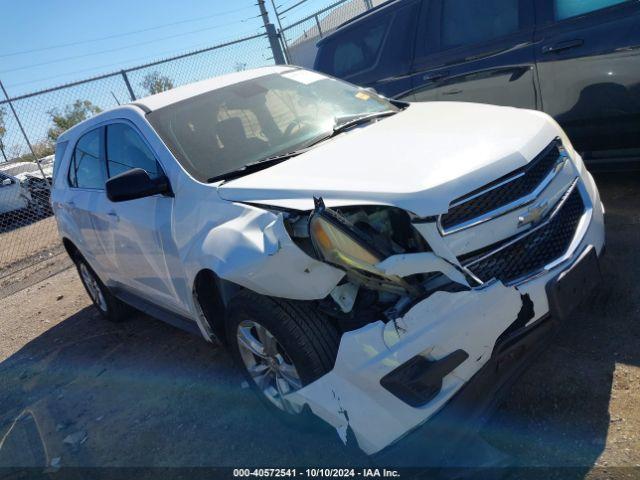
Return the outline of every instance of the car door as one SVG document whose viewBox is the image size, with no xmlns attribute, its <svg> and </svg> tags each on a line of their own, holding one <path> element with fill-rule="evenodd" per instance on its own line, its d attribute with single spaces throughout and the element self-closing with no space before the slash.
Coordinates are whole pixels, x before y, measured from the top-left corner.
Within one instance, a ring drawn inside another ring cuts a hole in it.
<svg viewBox="0 0 640 480">
<path fill-rule="evenodd" d="M 177 251 L 172 238 L 171 217 L 174 199 L 164 196 L 156 195 L 123 202 L 109 202 L 112 236 L 112 243 L 108 246 L 109 254 L 118 268 L 117 282 L 131 293 L 171 310 L 183 312 L 173 281 L 173 276 L 179 277 L 179 265 L 171 261 L 177 258 Z M 124 120 L 108 124 L 105 129 L 105 152 L 108 175 L 110 178 L 134 168 L 143 168 L 152 178 L 164 173 L 152 150 L 134 125 Z"/>
<path fill-rule="evenodd" d="M 103 128 L 99 127 L 82 135 L 76 144 L 71 158 L 67 175 L 69 186 L 69 191 L 63 206 L 68 212 L 79 235 L 77 239 L 79 249 L 93 268 L 97 271 L 104 283 L 110 284 L 115 267 L 105 249 L 105 238 L 112 234 L 109 229 L 110 221 L 105 189 L 106 173 L 104 159 Z"/>
<path fill-rule="evenodd" d="M 402 98 L 411 88 L 411 79 L 409 74 L 413 53 L 418 14 L 421 1 L 414 0 L 389 5 L 343 28 L 320 43 L 314 69 L 359 85 L 373 88 L 381 94 L 394 98 Z"/>
<path fill-rule="evenodd" d="M 471 2 L 467 0 L 426 0 L 420 20 L 412 79 L 414 101 L 465 101 L 530 108 L 536 108 L 538 104 L 537 97 L 533 39 L 534 27 L 532 0 L 486 0 L 482 2 Z"/>
<path fill-rule="evenodd" d="M 583 152 L 587 162 L 603 159 L 631 157 L 640 158 L 640 2 L 619 0 L 545 0 L 538 5 L 542 25 L 536 35 L 537 42 L 536 55 L 544 111 L 555 117 L 568 134 L 577 150 Z"/>
</svg>

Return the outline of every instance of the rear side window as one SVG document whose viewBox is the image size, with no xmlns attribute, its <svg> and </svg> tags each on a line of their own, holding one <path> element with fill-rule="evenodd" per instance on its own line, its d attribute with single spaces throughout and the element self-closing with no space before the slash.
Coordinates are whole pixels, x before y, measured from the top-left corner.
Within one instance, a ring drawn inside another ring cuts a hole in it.
<svg viewBox="0 0 640 480">
<path fill-rule="evenodd" d="M 516 32 L 520 30 L 520 0 L 485 0 L 481 2 L 465 0 L 442 0 L 441 35 L 441 49 L 444 50 L 460 46 L 485 42 Z"/>
<path fill-rule="evenodd" d="M 585 14 L 619 4 L 624 3 L 629 0 L 554 0 L 554 12 L 556 20 L 561 20 Z"/>
<path fill-rule="evenodd" d="M 327 71 L 338 77 L 343 78 L 359 73 L 374 66 L 382 48 L 392 15 L 386 15 L 369 22 L 365 22 L 361 25 L 346 30 L 334 40 L 324 45 L 321 59 L 322 71 Z"/>
<path fill-rule="evenodd" d="M 146 171 L 152 178 L 158 176 L 160 172 L 160 168 L 153 154 L 136 131 L 130 126 L 123 123 L 116 123 L 106 126 L 106 155 L 108 172 L 110 178 L 135 168 L 140 168 Z"/>
<path fill-rule="evenodd" d="M 102 129 L 97 129 L 89 132 L 82 136 L 76 145 L 70 164 L 70 168 L 68 176 L 70 185 L 77 188 L 98 189 L 103 189 L 105 182 L 104 170 L 101 159 L 100 150 L 100 138 Z"/>
</svg>

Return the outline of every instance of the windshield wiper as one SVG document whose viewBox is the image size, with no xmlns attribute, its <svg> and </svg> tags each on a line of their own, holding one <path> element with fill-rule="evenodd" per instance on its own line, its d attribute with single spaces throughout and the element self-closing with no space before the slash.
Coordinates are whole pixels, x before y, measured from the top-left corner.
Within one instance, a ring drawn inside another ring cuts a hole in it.
<svg viewBox="0 0 640 480">
<path fill-rule="evenodd" d="M 391 110 L 364 114 L 359 114 L 336 118 L 332 131 L 327 135 L 323 135 L 302 148 L 289 152 L 275 155 L 250 163 L 231 171 L 209 178 L 206 183 L 214 183 L 220 181 L 226 181 L 241 177 L 267 168 L 306 152 L 316 145 L 352 127 L 369 122 L 375 119 L 392 115 L 398 112 Z"/>
<path fill-rule="evenodd" d="M 383 111 L 365 114 L 359 114 L 342 117 L 336 117 L 333 129 L 333 135 L 340 133 L 352 127 L 370 122 L 375 119 L 393 115 L 399 112 L 393 110 L 387 110 Z"/>
<path fill-rule="evenodd" d="M 247 164 L 234 170 L 212 177 L 207 180 L 207 183 L 212 183 L 223 180 L 226 181 L 241 177 L 270 167 L 305 152 L 309 148 L 305 146 L 305 148 L 286 153 L 279 154 L 272 156 L 253 162 Z"/>
</svg>

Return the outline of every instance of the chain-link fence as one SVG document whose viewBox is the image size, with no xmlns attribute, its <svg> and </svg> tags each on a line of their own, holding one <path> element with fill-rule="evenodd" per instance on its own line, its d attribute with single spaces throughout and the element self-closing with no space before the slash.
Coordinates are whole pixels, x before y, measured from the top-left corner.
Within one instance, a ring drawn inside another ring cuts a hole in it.
<svg viewBox="0 0 640 480">
<path fill-rule="evenodd" d="M 11 98 L 1 89 L 0 94 L 0 289 L 46 266 L 63 252 L 49 202 L 55 142 L 57 136 L 72 125 L 101 111 L 149 94 L 230 72 L 274 64 L 273 40 L 277 37 L 262 33 L 139 66 L 44 90 Z M 316 42 L 346 21 L 382 2 L 384 0 L 340 0 L 325 8 L 281 28 L 280 41 L 286 50 L 288 63 L 311 67 L 315 56 Z"/>
<path fill-rule="evenodd" d="M 149 94 L 230 72 L 273 64 L 272 54 L 266 34 L 258 34 L 174 57 L 46 90 L 10 98 L 0 96 L 0 290 L 26 271 L 63 252 L 49 202 L 49 185 L 52 177 L 55 140 L 59 134 L 74 124 L 101 111 Z"/>
<path fill-rule="evenodd" d="M 343 23 L 383 2 L 383 0 L 340 0 L 303 18 L 282 26 L 281 31 L 281 39 L 286 52 L 289 63 L 307 67 L 312 67 L 315 59 L 317 42 L 330 33 Z M 283 19 L 279 18 L 281 24 Z"/>
</svg>

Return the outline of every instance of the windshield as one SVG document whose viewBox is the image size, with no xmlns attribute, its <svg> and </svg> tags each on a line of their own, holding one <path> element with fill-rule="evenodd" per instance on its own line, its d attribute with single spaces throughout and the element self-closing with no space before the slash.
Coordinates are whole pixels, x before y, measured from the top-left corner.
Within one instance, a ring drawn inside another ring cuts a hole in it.
<svg viewBox="0 0 640 480">
<path fill-rule="evenodd" d="M 380 96 L 347 83 L 305 70 L 293 70 L 282 74 L 272 74 L 228 86 L 158 109 L 147 116 L 150 122 L 177 159 L 192 176 L 203 182 L 255 162 L 302 148 L 331 133 L 337 118 L 399 110 L 393 104 Z"/>
</svg>

